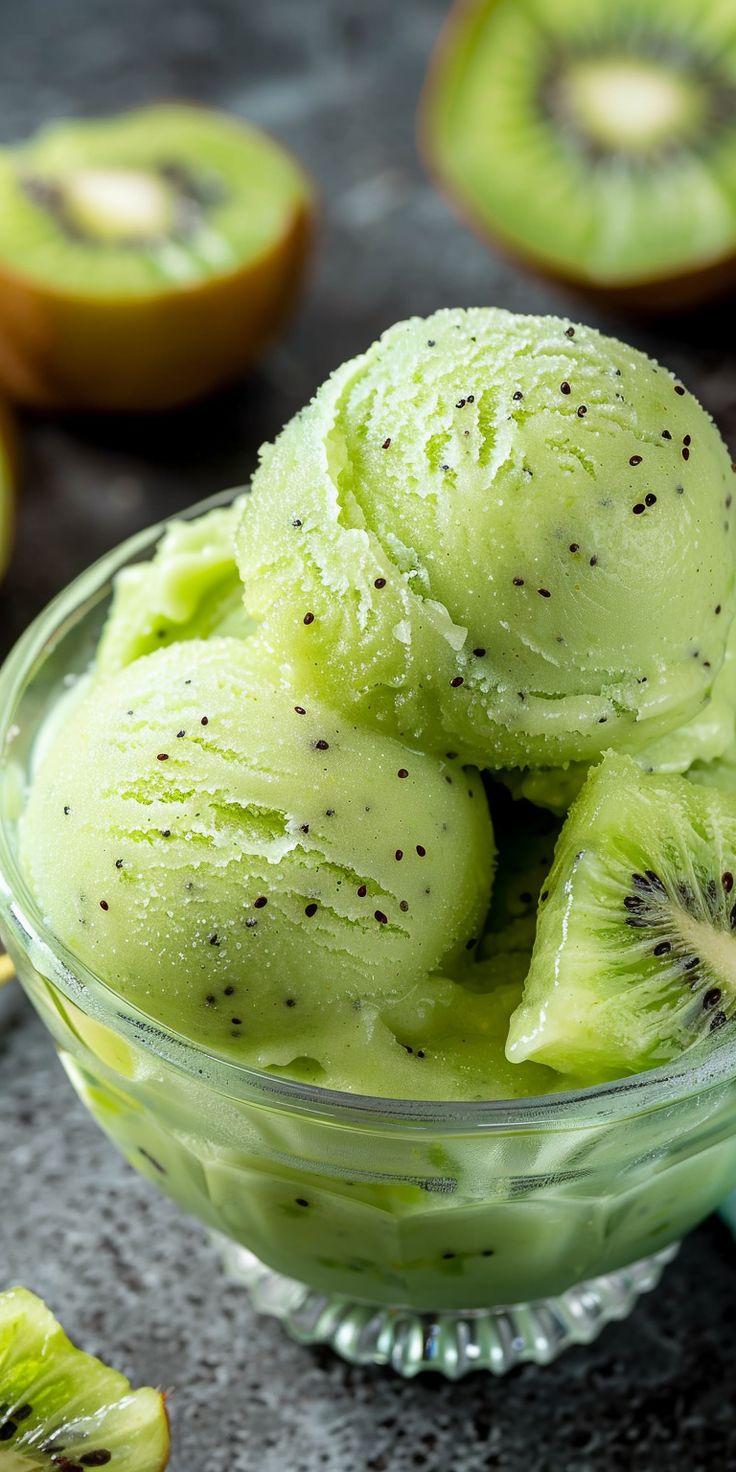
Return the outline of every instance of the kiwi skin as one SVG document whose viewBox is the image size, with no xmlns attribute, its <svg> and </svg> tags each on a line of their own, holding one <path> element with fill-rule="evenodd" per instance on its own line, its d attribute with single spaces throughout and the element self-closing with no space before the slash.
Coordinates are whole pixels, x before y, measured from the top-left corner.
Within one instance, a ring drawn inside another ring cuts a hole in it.
<svg viewBox="0 0 736 1472">
<path fill-rule="evenodd" d="M 232 272 L 192 285 L 168 288 L 154 295 L 135 297 L 76 294 L 0 266 L 0 389 L 19 404 L 47 409 L 134 412 L 159 411 L 179 407 L 208 394 L 242 374 L 257 360 L 291 315 L 301 293 L 313 239 L 313 205 L 304 197 L 296 198 L 288 230 L 260 255 Z"/>
<path fill-rule="evenodd" d="M 491 226 L 465 193 L 448 178 L 434 132 L 436 100 L 441 86 L 445 52 L 460 34 L 472 28 L 474 14 L 478 25 L 485 14 L 484 0 L 455 0 L 436 43 L 422 91 L 417 118 L 417 146 L 425 170 L 455 214 L 484 245 L 499 253 L 512 264 L 608 309 L 629 311 L 647 316 L 670 315 L 689 310 L 729 293 L 736 284 L 736 250 L 700 266 L 625 282 L 605 284 L 580 272 L 566 271 L 540 253 L 523 250 L 517 241 L 507 236 L 497 221 Z M 472 33 L 466 45 L 472 45 Z"/>
</svg>

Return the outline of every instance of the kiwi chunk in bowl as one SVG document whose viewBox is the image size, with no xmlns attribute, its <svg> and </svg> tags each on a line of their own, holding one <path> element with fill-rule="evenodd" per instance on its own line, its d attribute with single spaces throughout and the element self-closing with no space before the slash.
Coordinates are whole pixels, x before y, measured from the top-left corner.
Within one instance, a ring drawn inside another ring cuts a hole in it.
<svg viewBox="0 0 736 1472">
<path fill-rule="evenodd" d="M 247 1285 L 261 1310 L 277 1315 L 298 1340 L 331 1344 L 351 1362 L 390 1364 L 407 1377 L 429 1367 L 454 1377 L 478 1367 L 501 1374 L 522 1360 L 548 1361 L 569 1344 L 590 1341 L 606 1322 L 627 1313 L 640 1293 L 653 1287 L 683 1234 L 709 1213 L 736 1183 L 736 1048 L 728 1027 L 664 1066 L 601 1086 L 533 1098 L 467 1103 L 368 1097 L 324 1088 L 314 1079 L 258 1070 L 173 1032 L 113 992 L 52 935 L 18 861 L 17 826 L 36 742 L 73 676 L 86 670 L 108 611 L 115 574 L 149 556 L 162 531 L 156 527 L 113 552 L 73 583 L 22 637 L 0 675 L 0 919 L 23 985 L 50 1031 L 76 1091 L 130 1163 L 218 1236 L 229 1271 Z"/>
<path fill-rule="evenodd" d="M 685 776 L 644 773 L 632 758 L 611 753 L 591 772 L 565 823 L 541 900 L 533 954 L 523 1002 L 512 1020 L 506 1054 L 518 1062 L 532 1057 L 592 1082 L 673 1061 L 723 1027 L 733 1030 L 736 1013 L 736 902 L 733 895 L 736 864 L 736 796 L 714 788 L 699 787 Z"/>
<path fill-rule="evenodd" d="M 562 7 L 554 0 L 459 0 L 439 41 L 424 96 L 420 130 L 428 165 L 448 195 L 481 233 L 541 274 L 623 304 L 648 310 L 687 307 L 732 284 L 736 276 L 736 45 L 729 8 L 716 0 L 624 0 L 612 5 L 603 0 Z"/>
</svg>

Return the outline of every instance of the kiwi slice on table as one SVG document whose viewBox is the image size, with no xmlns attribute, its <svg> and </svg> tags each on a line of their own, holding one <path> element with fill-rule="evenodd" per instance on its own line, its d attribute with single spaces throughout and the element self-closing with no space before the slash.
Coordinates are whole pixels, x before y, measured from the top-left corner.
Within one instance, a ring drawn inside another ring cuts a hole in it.
<svg viewBox="0 0 736 1472">
<path fill-rule="evenodd" d="M 109 1467 L 109 1472 L 162 1472 L 169 1456 L 169 1430 L 163 1395 L 149 1387 L 133 1391 L 123 1375 L 74 1347 L 42 1300 L 23 1288 L 14 1288 L 0 1294 L 0 1472 L 34 1472 L 47 1468 L 62 1472 L 85 1472 L 91 1468 Z"/>
<path fill-rule="evenodd" d="M 535 945 L 522 1003 L 511 1019 L 506 1055 L 513 1061 L 532 1059 L 591 1082 L 628 1074 L 670 1061 L 690 1046 L 732 1025 L 736 1009 L 736 795 L 698 787 L 683 777 L 644 774 L 632 758 L 610 754 L 592 771 L 563 828 L 540 902 Z"/>
<path fill-rule="evenodd" d="M 556 0 L 459 0 L 438 46 L 425 93 L 421 122 L 428 163 L 448 193 L 479 230 L 541 273 L 649 309 L 687 305 L 736 279 L 736 31 L 732 9 L 721 0 L 582 0 L 567 6 Z"/>
<path fill-rule="evenodd" d="M 309 243 L 312 187 L 298 163 L 273 140 L 238 119 L 185 105 L 158 105 L 110 119 L 57 124 L 0 156 L 0 385 L 21 402 L 70 408 L 142 410 L 175 406 L 209 391 L 247 368 L 289 313 L 301 278 Z"/>
</svg>

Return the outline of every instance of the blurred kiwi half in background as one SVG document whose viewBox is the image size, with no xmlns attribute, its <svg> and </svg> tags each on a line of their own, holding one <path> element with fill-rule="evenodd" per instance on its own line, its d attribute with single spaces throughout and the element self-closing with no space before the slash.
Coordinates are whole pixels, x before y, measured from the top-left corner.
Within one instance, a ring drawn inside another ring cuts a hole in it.
<svg viewBox="0 0 736 1472">
<path fill-rule="evenodd" d="M 428 166 L 457 208 L 482 235 L 539 273 L 626 306 L 670 310 L 693 305 L 736 283 L 736 9 L 730 0 L 537 0 L 458 0 L 436 48 L 420 110 L 420 141 Z"/>
<path fill-rule="evenodd" d="M 0 389 L 21 403 L 66 409 L 153 410 L 177 406 L 212 390 L 248 368 L 290 314 L 302 279 L 310 241 L 313 201 L 309 180 L 296 160 L 272 139 L 238 119 L 189 105 L 157 105 L 109 119 L 59 123 L 48 127 L 24 144 L 0 152 Z"/>
</svg>

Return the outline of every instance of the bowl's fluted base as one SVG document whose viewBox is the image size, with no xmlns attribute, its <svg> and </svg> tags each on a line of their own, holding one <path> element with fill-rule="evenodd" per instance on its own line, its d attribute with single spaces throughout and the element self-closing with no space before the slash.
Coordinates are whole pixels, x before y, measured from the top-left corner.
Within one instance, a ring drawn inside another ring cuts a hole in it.
<svg viewBox="0 0 736 1472">
<path fill-rule="evenodd" d="M 678 1249 L 678 1243 L 627 1267 L 578 1284 L 557 1297 L 512 1306 L 432 1313 L 363 1303 L 339 1295 L 322 1293 L 270 1269 L 246 1249 L 216 1234 L 228 1275 L 246 1287 L 257 1311 L 279 1318 L 292 1338 L 305 1345 L 328 1345 L 345 1360 L 360 1365 L 387 1365 L 406 1379 L 430 1370 L 454 1380 L 476 1369 L 502 1375 L 523 1362 L 550 1363 L 568 1346 L 591 1343 L 609 1322 L 627 1317 L 640 1295 L 653 1289 Z"/>
</svg>

